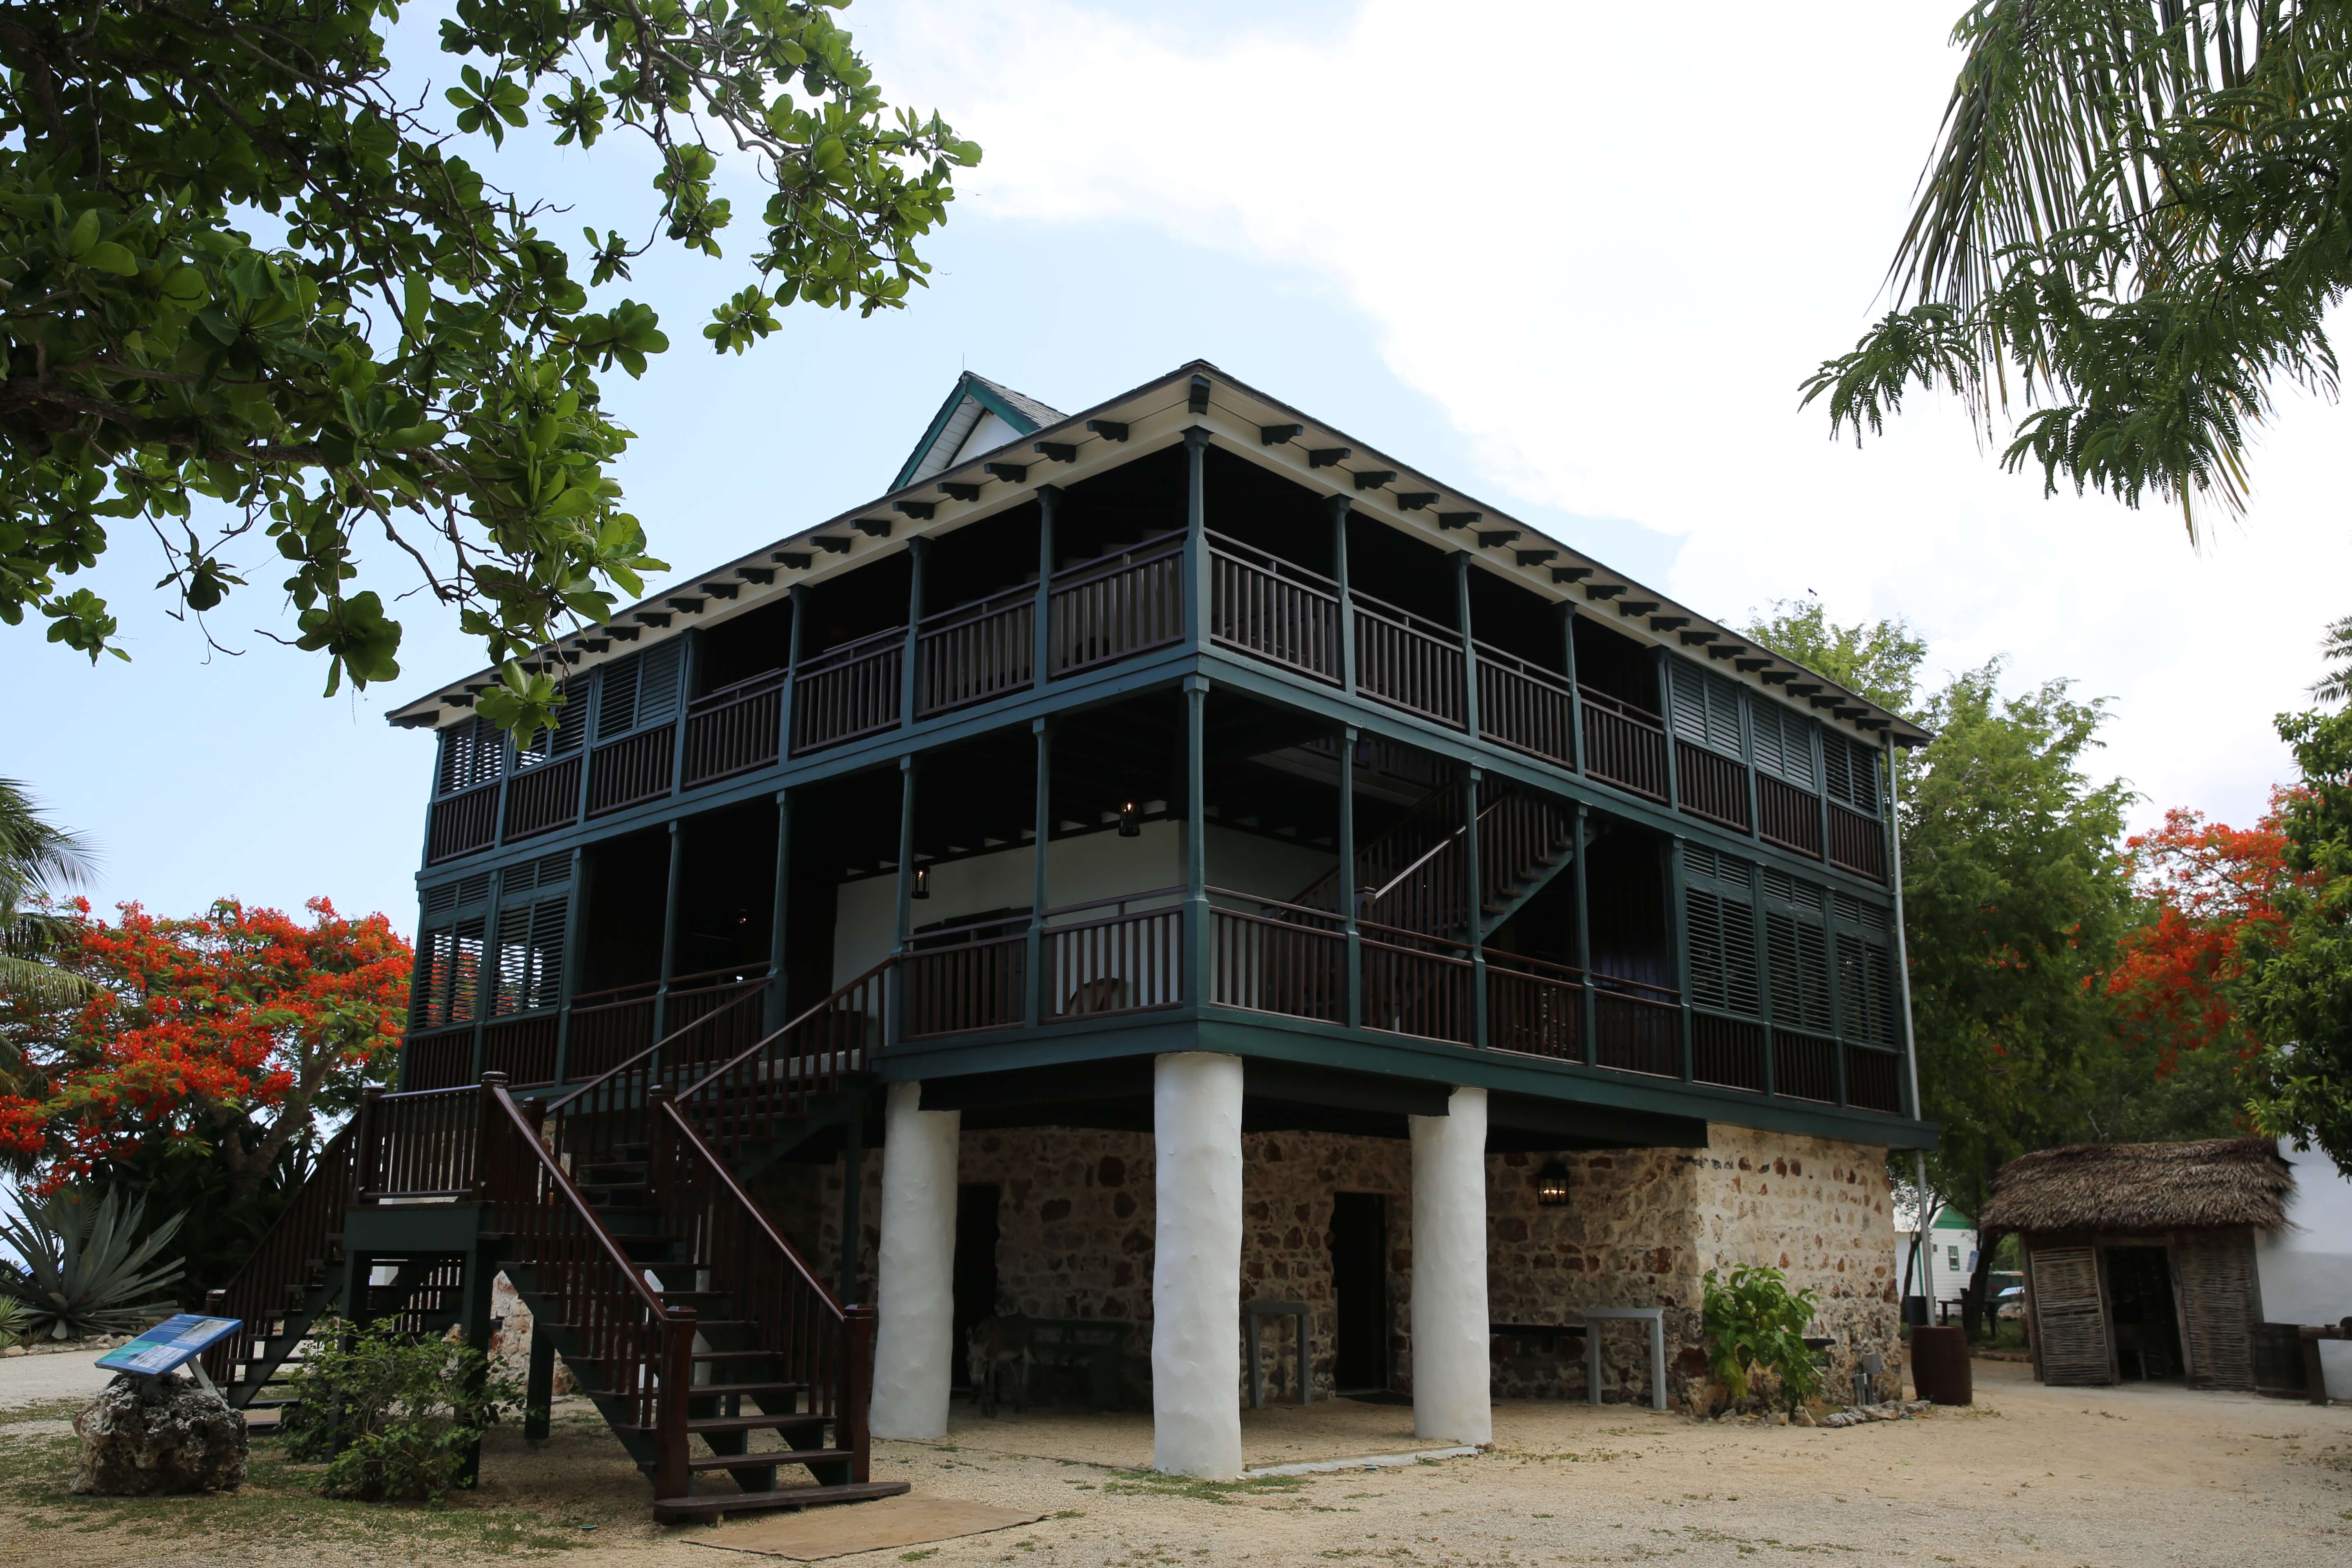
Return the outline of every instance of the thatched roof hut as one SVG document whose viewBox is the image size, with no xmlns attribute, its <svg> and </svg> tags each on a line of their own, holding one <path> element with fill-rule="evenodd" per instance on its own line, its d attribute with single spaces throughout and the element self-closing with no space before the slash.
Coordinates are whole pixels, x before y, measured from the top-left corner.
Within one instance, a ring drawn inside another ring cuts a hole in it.
<svg viewBox="0 0 2352 1568">
<path fill-rule="evenodd" d="M 2257 1137 L 2178 1143 L 2080 1145 L 2037 1151 L 2005 1164 L 1979 1223 L 1984 1233 L 2086 1230 L 2114 1233 L 2159 1232 L 2215 1226 L 2247 1226 L 2269 1231 L 2285 1224 L 2286 1201 L 2294 1187 L 2290 1167 L 2273 1142 Z"/>
<path fill-rule="evenodd" d="M 2168 1144 L 2085 1145 L 2036 1151 L 2004 1165 L 1979 1222 L 1985 1232 L 2018 1232 L 2026 1265 L 2027 1320 L 2038 1373 L 2049 1384 L 2092 1384 L 2185 1375 L 2193 1384 L 2242 1388 L 2257 1385 L 2256 1346 L 2263 1318 L 2252 1237 L 2284 1226 L 2294 1184 L 2291 1167 L 2269 1140 L 2232 1139 Z"/>
</svg>

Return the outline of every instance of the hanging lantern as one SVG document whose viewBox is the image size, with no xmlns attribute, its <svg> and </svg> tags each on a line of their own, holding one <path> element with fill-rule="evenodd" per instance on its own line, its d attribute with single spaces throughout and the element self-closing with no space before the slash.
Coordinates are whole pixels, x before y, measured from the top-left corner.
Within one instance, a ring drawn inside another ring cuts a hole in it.
<svg viewBox="0 0 2352 1568">
<path fill-rule="evenodd" d="M 919 867 L 915 869 L 911 897 L 915 900 L 928 900 L 930 896 L 928 881 L 928 867 Z"/>
<path fill-rule="evenodd" d="M 1546 1163 L 1537 1173 L 1537 1197 L 1539 1206 L 1554 1207 L 1566 1206 L 1570 1201 L 1570 1188 L 1569 1174 L 1564 1165 L 1556 1160 Z"/>
<path fill-rule="evenodd" d="M 1139 810 L 1136 802 L 1129 801 L 1122 804 L 1119 813 L 1118 835 L 1122 837 L 1137 837 L 1140 836 Z"/>
</svg>

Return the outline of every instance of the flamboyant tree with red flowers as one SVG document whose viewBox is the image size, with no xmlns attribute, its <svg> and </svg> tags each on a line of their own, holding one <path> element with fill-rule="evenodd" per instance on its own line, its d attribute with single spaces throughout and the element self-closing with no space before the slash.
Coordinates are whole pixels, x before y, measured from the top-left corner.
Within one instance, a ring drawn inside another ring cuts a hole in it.
<svg viewBox="0 0 2352 1568">
<path fill-rule="evenodd" d="M 382 914 L 350 920 L 322 898 L 309 900 L 307 921 L 225 900 L 197 917 L 165 918 L 127 902 L 113 924 L 93 917 L 85 900 L 61 907 L 67 921 L 48 961 L 96 987 L 85 1000 L 0 989 L 0 1154 L 43 1186 L 131 1170 L 206 1168 L 222 1180 L 208 1184 L 234 1205 L 260 1194 L 291 1148 L 312 1142 L 320 1119 L 350 1111 L 367 1085 L 386 1080 L 398 1046 L 414 953 Z"/>
</svg>

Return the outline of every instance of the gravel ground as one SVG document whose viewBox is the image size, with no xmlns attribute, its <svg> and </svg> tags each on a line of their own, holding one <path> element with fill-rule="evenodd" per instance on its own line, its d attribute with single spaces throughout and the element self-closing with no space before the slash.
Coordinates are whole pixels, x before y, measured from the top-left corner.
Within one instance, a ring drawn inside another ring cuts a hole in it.
<svg viewBox="0 0 2352 1568">
<path fill-rule="evenodd" d="M 1209 1487 L 1133 1474 L 1149 1430 L 1139 1417 L 961 1418 L 947 1441 L 877 1445 L 876 1476 L 909 1479 L 924 1493 L 1046 1511 L 1040 1524 L 929 1546 L 833 1560 L 852 1568 L 921 1561 L 935 1568 L 1003 1563 L 1081 1568 L 1236 1563 L 1496 1568 L 1671 1558 L 1693 1565 L 1827 1554 L 1853 1563 L 2110 1567 L 2352 1564 L 2352 1411 L 2158 1386 L 2066 1391 L 2040 1388 L 2023 1367 L 1979 1363 L 1976 1407 L 1839 1431 L 1688 1421 L 1636 1408 L 1520 1402 L 1497 1406 L 1496 1451 L 1475 1458 Z M 737 1526 L 662 1531 L 649 1524 L 643 1486 L 585 1405 L 566 1401 L 553 1440 L 531 1452 L 510 1428 L 493 1434 L 480 1490 L 438 1510 L 322 1503 L 305 1495 L 300 1473 L 261 1457 L 255 1484 L 235 1499 L 75 1500 L 61 1493 L 70 1445 L 54 1436 L 55 1410 L 16 1396 L 16 1363 L 0 1363 L 0 1399 L 42 1423 L 0 1429 L 0 1563 L 353 1565 L 551 1553 L 580 1568 L 732 1568 L 754 1561 L 691 1545 Z M 1244 1441 L 1252 1464 L 1414 1450 L 1408 1408 L 1339 1403 L 1253 1415 Z"/>
</svg>

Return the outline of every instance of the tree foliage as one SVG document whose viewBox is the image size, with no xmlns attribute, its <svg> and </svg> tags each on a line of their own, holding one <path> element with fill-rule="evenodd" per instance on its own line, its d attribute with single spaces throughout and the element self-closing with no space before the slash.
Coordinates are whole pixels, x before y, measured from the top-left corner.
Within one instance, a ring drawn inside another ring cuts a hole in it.
<svg viewBox="0 0 2352 1568">
<path fill-rule="evenodd" d="M 1790 1290 L 1784 1272 L 1771 1267 L 1739 1264 L 1722 1280 L 1712 1268 L 1702 1276 L 1702 1320 L 1711 1373 L 1737 1403 L 1748 1400 L 1756 1372 L 1772 1373 L 1786 1407 L 1791 1410 L 1821 1391 L 1820 1369 L 1802 1336 L 1819 1310 L 1818 1297 L 1810 1289 Z"/>
<path fill-rule="evenodd" d="M 1769 616 L 1755 619 L 1744 631 L 1746 637 L 1835 681 L 1885 709 L 1916 718 L 1919 672 L 1927 652 L 1927 644 L 1900 617 L 1844 626 L 1831 620 L 1821 599 L 1810 598 L 1799 601 L 1774 601 Z"/>
<path fill-rule="evenodd" d="M 2297 786 L 2280 795 L 2275 817 L 2288 876 L 2274 891 L 2275 919 L 2249 928 L 2241 947 L 2242 973 L 2232 994 L 2252 1033 L 2262 1042 L 2252 1112 L 2256 1124 L 2266 1135 L 2292 1137 L 2302 1149 L 2317 1143 L 2347 1175 L 2352 1175 L 2352 711 L 2281 716 L 2278 732 L 2292 747 L 2301 775 Z"/>
<path fill-rule="evenodd" d="M 1898 301 L 1848 353 L 1828 361 L 1804 384 L 1805 403 L 1825 400 L 1834 432 L 1877 433 L 1911 391 L 1944 388 L 1966 399 L 1985 426 L 2022 404 L 2002 460 L 2010 469 L 2039 465 L 2048 488 L 2097 489 L 2134 507 L 2151 495 L 2178 505 L 2193 542 L 2200 500 L 2239 510 L 2247 493 L 2246 447 L 2282 382 L 2335 394 L 2338 369 L 2324 317 L 2352 284 L 2352 5 L 2346 0 L 1975 0 L 1953 31 L 1965 57 L 1890 276 Z"/>
<path fill-rule="evenodd" d="M 352 1112 L 366 1085 L 386 1081 L 401 1035 L 413 952 L 381 914 L 347 920 L 322 899 L 310 900 L 309 922 L 224 900 L 201 916 L 168 920 L 126 903 L 116 925 L 96 920 L 77 901 L 52 962 L 91 985 L 88 1000 L 61 1004 L 23 993 L 0 996 L 0 1153 L 51 1187 L 68 1180 L 195 1161 L 222 1173 L 226 1202 L 243 1205 L 270 1186 L 293 1146 L 315 1138 L 318 1119 Z"/>
<path fill-rule="evenodd" d="M 438 1501 L 463 1479 L 485 1430 L 520 1405 L 523 1392 L 517 1380 L 472 1348 L 440 1337 L 417 1338 L 387 1321 L 357 1325 L 331 1318 L 315 1327 L 282 1422 L 286 1453 L 294 1460 L 326 1461 L 318 1484 L 323 1495 L 363 1500 Z"/>
<path fill-rule="evenodd" d="M 94 869 L 94 851 L 83 837 L 47 820 L 17 781 L 0 779 L 0 992 L 28 992 L 46 1001 L 61 1002 L 87 993 L 77 978 L 40 961 L 68 933 L 68 923 L 49 907 L 49 898 L 89 880 Z"/>
<path fill-rule="evenodd" d="M 659 242 L 716 256 L 734 214 L 719 181 L 721 149 L 768 188 L 750 259 L 758 279 L 719 305 L 702 333 L 717 352 L 738 351 L 778 329 L 777 307 L 895 308 L 927 271 L 913 244 L 944 219 L 953 170 L 980 155 L 939 120 L 890 110 L 825 0 L 457 0 L 440 25 L 439 47 L 457 74 L 434 95 L 395 77 L 386 42 L 403 17 L 397 0 L 17 0 L 0 4 L 0 621 L 45 616 L 49 638 L 97 657 L 113 647 L 117 622 L 102 599 L 68 581 L 108 549 L 110 522 L 138 519 L 156 533 L 182 610 L 203 616 L 260 570 L 255 544 L 277 558 L 299 646 L 329 660 L 327 689 L 393 679 L 401 633 L 377 588 L 360 585 L 363 536 L 376 533 L 504 669 L 481 710 L 513 727 L 545 723 L 562 699 L 528 657 L 566 623 L 603 618 L 657 563 L 608 471 L 630 438 L 607 410 L 597 378 L 616 367 L 635 377 L 668 343 L 652 309 L 625 298 L 591 310 L 590 289 L 628 279 L 631 260 Z M 534 123 L 582 150 L 621 130 L 648 145 L 656 213 L 642 241 L 609 232 L 566 244 L 549 204 L 499 187 L 467 155 Z"/>
</svg>

